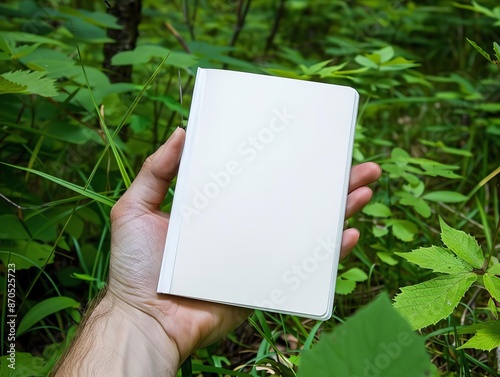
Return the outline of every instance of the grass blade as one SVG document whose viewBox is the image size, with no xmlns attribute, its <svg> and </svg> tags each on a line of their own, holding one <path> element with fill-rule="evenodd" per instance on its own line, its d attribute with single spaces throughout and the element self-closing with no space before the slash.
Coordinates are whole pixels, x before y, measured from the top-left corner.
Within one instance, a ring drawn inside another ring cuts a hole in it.
<svg viewBox="0 0 500 377">
<path fill-rule="evenodd" d="M 26 168 L 2 162 L 1 164 L 37 175 L 60 185 L 78 193 L 81 195 L 111 207 L 116 203 L 113 200 L 105 196 L 95 192 L 87 190 L 83 187 L 77 185 L 66 181 L 48 174 L 37 170 Z"/>
</svg>

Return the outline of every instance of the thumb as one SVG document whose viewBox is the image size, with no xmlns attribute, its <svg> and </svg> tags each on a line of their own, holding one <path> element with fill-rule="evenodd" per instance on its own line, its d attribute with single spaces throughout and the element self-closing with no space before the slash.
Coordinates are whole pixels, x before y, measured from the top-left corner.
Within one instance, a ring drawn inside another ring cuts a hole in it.
<svg viewBox="0 0 500 377">
<path fill-rule="evenodd" d="M 185 141 L 185 131 L 181 128 L 177 128 L 166 142 L 153 154 L 146 159 L 139 173 L 127 191 L 118 202 L 127 208 L 139 208 L 146 211 L 154 211 L 158 210 L 166 195 L 171 182 L 177 173 L 180 159 Z"/>
</svg>

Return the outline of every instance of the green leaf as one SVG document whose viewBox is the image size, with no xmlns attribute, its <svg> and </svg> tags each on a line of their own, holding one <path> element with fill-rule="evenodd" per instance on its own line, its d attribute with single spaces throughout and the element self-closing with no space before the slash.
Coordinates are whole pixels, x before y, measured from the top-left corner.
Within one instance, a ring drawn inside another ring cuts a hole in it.
<svg viewBox="0 0 500 377">
<path fill-rule="evenodd" d="M 485 287 L 493 298 L 498 301 L 500 301 L 500 278 L 496 276 L 487 273 L 483 275 L 483 279 Z"/>
<path fill-rule="evenodd" d="M 383 62 L 381 68 L 380 66 L 380 71 L 395 71 L 408 69 L 410 68 L 419 66 L 420 65 L 411 60 L 408 60 L 402 57 L 397 57 L 393 59 L 384 63 Z"/>
<path fill-rule="evenodd" d="M 393 257 L 394 253 L 379 251 L 381 252 L 377 252 L 377 255 L 381 261 L 391 266 L 393 266 L 397 264 L 399 262 Z"/>
<path fill-rule="evenodd" d="M 384 226 L 373 225 L 372 228 L 373 235 L 378 238 L 381 237 L 382 237 L 388 234 L 388 228 Z"/>
<path fill-rule="evenodd" d="M 359 282 L 366 281 L 368 278 L 367 274 L 362 270 L 358 268 L 351 268 L 351 269 L 343 273 L 342 273 L 341 277 L 346 278 L 344 279 L 351 280 L 357 282 Z"/>
<path fill-rule="evenodd" d="M 43 357 L 35 356 L 28 352 L 20 352 L 16 351 L 15 363 L 15 367 L 16 368 L 7 373 L 7 366 L 12 363 L 8 359 L 10 355 L 5 355 L 0 358 L 0 365 L 2 366 L 2 370 L 5 365 L 5 374 L 1 374 L 4 376 L 15 377 L 22 377 L 26 376 L 35 377 L 43 377 L 47 376 L 50 372 L 51 367 Z"/>
<path fill-rule="evenodd" d="M 26 93 L 28 87 L 25 85 L 18 84 L 10 81 L 0 76 L 0 94 L 7 94 L 11 93 L 13 94 L 18 93 L 22 94 Z"/>
<path fill-rule="evenodd" d="M 409 253 L 394 253 L 397 255 L 423 268 L 430 269 L 436 272 L 446 273 L 449 274 L 465 272 L 470 272 L 474 269 L 471 265 L 460 259 L 446 249 L 438 246 L 432 246 L 430 247 L 422 247 Z"/>
<path fill-rule="evenodd" d="M 362 211 L 364 213 L 367 215 L 375 217 L 388 217 L 392 216 L 392 213 L 389 207 L 384 204 L 380 203 L 372 203 L 365 206 Z"/>
<path fill-rule="evenodd" d="M 10 240 L 19 239 L 30 239 L 30 236 L 23 225 L 21 221 L 17 216 L 9 214 L 0 215 L 0 224 L 3 224 L 0 228 L 0 239 L 12 239 Z"/>
<path fill-rule="evenodd" d="M 78 302 L 71 298 L 63 296 L 49 298 L 39 302 L 28 311 L 19 324 L 17 331 L 18 336 L 22 334 L 28 330 L 34 325 L 49 315 L 53 314 L 62 310 L 70 308 L 77 308 L 81 305 Z"/>
<path fill-rule="evenodd" d="M 396 296 L 394 306 L 409 322 L 413 329 L 419 329 L 437 323 L 438 321 L 447 317 L 451 314 L 469 288 L 477 279 L 477 275 L 473 273 L 461 273 L 459 274 L 447 275 L 441 276 L 419 284 L 402 288 L 400 293 Z"/>
<path fill-rule="evenodd" d="M 299 68 L 303 71 L 304 75 L 308 75 L 311 76 L 316 74 L 332 61 L 330 60 L 323 61 L 315 64 L 309 67 L 304 66 L 306 65 L 301 64 L 300 63 Z"/>
<path fill-rule="evenodd" d="M 196 56 L 180 52 L 175 52 L 161 46 L 147 45 L 137 46 L 133 51 L 120 52 L 113 56 L 112 61 L 112 65 L 139 65 L 147 63 L 154 58 L 163 58 L 168 55 L 169 56 L 165 63 L 166 65 L 170 65 L 181 68 L 185 68 L 193 66 L 197 63 L 198 59 Z"/>
<path fill-rule="evenodd" d="M 488 308 L 495 319 L 498 319 L 498 309 L 496 305 L 495 300 L 494 300 L 490 297 L 488 301 Z"/>
<path fill-rule="evenodd" d="M 485 51 L 478 45 L 473 41 L 467 38 L 466 38 L 469 43 L 484 57 L 488 60 L 488 61 L 493 62 L 489 54 Z"/>
<path fill-rule="evenodd" d="M 375 62 L 373 58 L 371 60 L 370 58 L 366 56 L 359 55 L 355 57 L 355 61 L 359 64 L 364 67 L 377 69 L 378 67 L 378 62 Z M 380 58 L 377 55 L 378 59 Z"/>
<path fill-rule="evenodd" d="M 496 41 L 495 43 L 494 41 L 493 46 L 495 53 L 496 59 L 500 61 L 500 46 Z"/>
<path fill-rule="evenodd" d="M 353 292 L 356 286 L 356 282 L 355 281 L 343 279 L 342 277 L 338 276 L 336 280 L 335 293 L 338 294 L 345 295 L 349 294 Z"/>
<path fill-rule="evenodd" d="M 374 301 L 360 310 L 343 324 L 336 327 L 332 334 L 324 333 L 318 343 L 310 350 L 303 351 L 297 377 L 329 377 L 333 376 L 352 377 L 376 376 L 391 377 L 402 377 L 402 371 L 411 371 L 411 377 L 419 377 L 430 376 L 431 365 L 425 347 L 423 338 L 413 332 L 406 321 L 391 307 L 387 294 L 383 294 Z"/>
<path fill-rule="evenodd" d="M 54 84 L 55 80 L 43 77 L 47 72 L 36 72 L 25 70 L 17 70 L 19 71 L 3 73 L 0 77 L 4 79 L 0 81 L 0 94 L 9 93 L 36 94 L 45 97 L 53 97 L 59 95 Z M 16 85 L 16 91 L 14 92 L 10 91 Z M 6 79 L 10 84 L 5 83 Z M 25 87 L 21 90 L 19 89 Z"/>
<path fill-rule="evenodd" d="M 457 203 L 465 201 L 469 198 L 466 196 L 454 191 L 436 191 L 423 195 L 423 199 L 435 202 L 450 203 Z"/>
<path fill-rule="evenodd" d="M 400 204 L 408 206 L 412 206 L 415 210 L 418 213 L 425 218 L 431 217 L 431 209 L 427 203 L 421 198 L 415 197 L 408 193 L 400 192 L 395 194 L 398 196 L 402 196 L 402 199 L 400 200 Z"/>
<path fill-rule="evenodd" d="M 29 172 L 40 176 L 53 182 L 69 189 L 78 193 L 83 196 L 87 197 L 110 207 L 112 207 L 115 202 L 111 199 L 105 196 L 89 190 L 75 184 L 63 180 L 40 171 L 0 162 L 0 163 L 10 167 Z"/>
<path fill-rule="evenodd" d="M 392 230 L 395 237 L 405 242 L 411 242 L 414 238 L 415 234 L 419 231 L 418 230 L 417 226 L 412 222 L 408 220 L 390 219 L 385 220 L 386 226 L 392 226 Z"/>
<path fill-rule="evenodd" d="M 380 62 L 383 63 L 387 62 L 393 58 L 395 53 L 393 47 L 391 46 L 387 46 L 375 52 L 377 54 L 380 56 Z"/>
<path fill-rule="evenodd" d="M 47 264 L 53 263 L 54 257 L 51 246 L 34 241 L 18 240 L 15 245 L 10 247 L 8 251 L 0 250 L 0 260 L 5 266 L 9 263 L 14 263 L 17 270 L 26 269 L 37 266 L 41 267 Z"/>
<path fill-rule="evenodd" d="M 496 320 L 482 323 L 478 326 L 479 328 L 474 336 L 461 346 L 456 349 L 472 348 L 487 351 L 491 351 L 491 350 L 500 346 L 500 321 Z"/>
<path fill-rule="evenodd" d="M 494 264 L 488 268 L 486 272 L 492 275 L 500 275 L 500 263 L 496 263 Z"/>
<path fill-rule="evenodd" d="M 477 269 L 482 268 L 484 261 L 483 253 L 475 238 L 463 232 L 450 227 L 445 223 L 441 217 L 439 217 L 441 228 L 441 237 L 444 244 L 460 258 L 464 260 Z"/>
</svg>

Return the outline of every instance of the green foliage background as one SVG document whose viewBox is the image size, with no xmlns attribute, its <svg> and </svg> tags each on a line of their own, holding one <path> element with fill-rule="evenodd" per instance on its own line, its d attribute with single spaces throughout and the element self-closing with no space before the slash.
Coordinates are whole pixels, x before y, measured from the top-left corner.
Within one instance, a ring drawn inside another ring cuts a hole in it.
<svg viewBox="0 0 500 377">
<path fill-rule="evenodd" d="M 474 235 L 490 265 L 497 264 L 498 245 L 500 150 L 499 49 L 500 8 L 495 1 L 352 1 L 293 0 L 177 1 L 161 3 L 144 0 L 136 49 L 116 54 L 111 63 L 117 67 L 132 65 L 131 82 L 111 82 L 103 65 L 103 44 L 112 42 L 106 31 L 121 28 L 102 2 L 70 0 L 14 0 L 0 6 L 0 162 L 0 285 L 6 289 L 6 265 L 16 263 L 18 375 L 45 375 L 71 337 L 81 317 L 81 310 L 105 283 L 109 256 L 109 210 L 139 170 L 141 164 L 187 116 L 197 66 L 230 69 L 353 86 L 362 94 L 354 160 L 380 162 L 385 173 L 374 189 L 374 201 L 350 223 L 362 230 L 362 239 L 350 257 L 344 261 L 338 282 L 335 315 L 331 321 L 321 324 L 293 317 L 258 313 L 221 343 L 196 353 L 194 370 L 209 376 L 224 374 L 262 376 L 271 369 L 279 375 L 294 375 L 303 350 L 313 347 L 322 332 L 336 329 L 347 317 L 385 291 L 392 297 L 403 287 L 434 279 L 435 273 L 397 255 L 440 243 L 440 215 L 448 225 Z M 421 330 L 438 376 L 497 376 L 498 362 L 495 352 L 461 348 L 478 328 L 466 327 L 493 321 L 493 336 L 498 335 L 496 290 L 485 288 L 480 277 L 446 318 Z M 5 310 L 2 320 L 2 356 L 7 353 Z M 183 89 L 183 107 L 179 99 L 178 71 Z M 355 353 L 365 339 L 349 345 Z M 165 199 L 165 210 L 169 209 L 173 192 Z M 4 289 L 2 309 L 7 307 Z M 383 321 L 386 313 L 373 320 Z"/>
</svg>

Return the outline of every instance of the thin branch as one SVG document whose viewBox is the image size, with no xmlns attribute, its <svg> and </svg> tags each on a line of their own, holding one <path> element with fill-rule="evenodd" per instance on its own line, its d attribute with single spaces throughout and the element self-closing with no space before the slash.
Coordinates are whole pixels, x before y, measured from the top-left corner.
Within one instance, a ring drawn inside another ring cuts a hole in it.
<svg viewBox="0 0 500 377">
<path fill-rule="evenodd" d="M 237 9 L 236 14 L 237 12 L 237 19 L 231 39 L 229 45 L 230 47 L 234 47 L 239 37 L 240 33 L 244 26 L 246 18 L 250 8 L 252 0 L 248 0 L 244 2 L 246 0 L 238 0 Z M 225 70 L 227 67 L 227 62 L 222 66 Z M 229 52 L 228 55 L 231 56 L 231 52 Z"/>
<path fill-rule="evenodd" d="M 165 23 L 166 28 L 172 33 L 172 34 L 177 40 L 180 44 L 186 53 L 191 54 L 191 52 L 188 46 L 185 41 L 182 37 L 172 25 L 167 21 Z"/>
<path fill-rule="evenodd" d="M 235 25 L 233 34 L 229 45 L 230 47 L 234 47 L 239 37 L 240 33 L 243 28 L 245 23 L 246 17 L 250 8 L 252 0 L 247 0 L 243 8 L 243 4 L 244 0 L 240 0 L 238 1 L 237 12 L 237 21 Z"/>
<path fill-rule="evenodd" d="M 280 23 L 284 15 L 285 11 L 285 1 L 287 0 L 280 0 L 280 2 L 278 6 L 271 31 L 266 41 L 265 52 L 267 52 L 272 46 L 273 42 L 278 30 L 279 30 Z"/>
<path fill-rule="evenodd" d="M 194 29 L 194 27 L 191 19 L 189 15 L 189 11 L 188 0 L 183 0 L 183 13 L 187 28 L 188 28 L 190 34 L 191 40 L 195 40 Z"/>
</svg>

